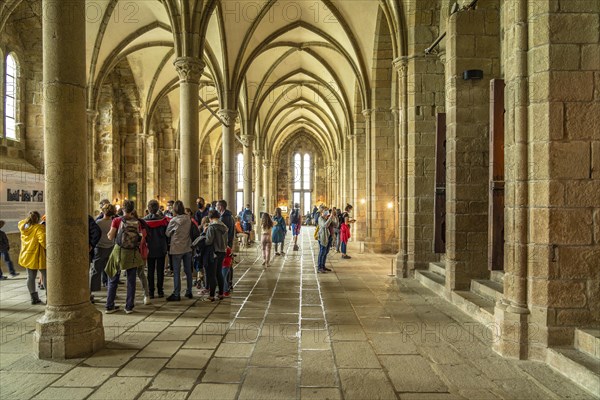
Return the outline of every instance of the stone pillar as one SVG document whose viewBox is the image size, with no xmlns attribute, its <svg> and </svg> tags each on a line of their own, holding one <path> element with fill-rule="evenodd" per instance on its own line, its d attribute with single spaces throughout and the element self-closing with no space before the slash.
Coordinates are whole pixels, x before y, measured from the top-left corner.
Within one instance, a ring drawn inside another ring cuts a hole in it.
<svg viewBox="0 0 600 400">
<path fill-rule="evenodd" d="M 255 186 L 254 201 L 253 210 L 258 219 L 260 211 L 267 211 L 262 209 L 263 188 L 263 184 L 264 180 L 262 173 L 263 173 L 263 155 L 262 151 L 258 150 L 254 152 L 255 179 L 254 177 Z"/>
<path fill-rule="evenodd" d="M 46 250 L 48 274 L 47 303 L 45 313 L 37 322 L 34 337 L 34 351 L 40 359 L 60 359 L 86 357 L 104 346 L 104 332 L 101 313 L 95 309 L 89 300 L 88 187 L 88 164 L 86 148 L 87 135 L 83 134 L 88 128 L 86 113 L 85 0 L 67 2 L 51 0 L 44 0 L 42 5 L 43 15 L 43 78 L 45 95 L 44 110 L 44 139 L 46 183 L 47 246 Z"/>
<path fill-rule="evenodd" d="M 504 5 L 503 10 L 505 26 L 504 30 L 506 47 L 511 53 L 506 55 L 508 60 L 507 73 L 505 77 L 506 89 L 505 97 L 509 103 L 506 112 L 505 150 L 507 165 L 513 168 L 506 168 L 506 184 L 505 213 L 506 217 L 505 236 L 505 259 L 504 296 L 496 305 L 494 316 L 500 335 L 492 342 L 495 351 L 506 357 L 518 359 L 528 359 L 528 346 L 529 310 L 527 304 L 527 279 L 529 232 L 528 213 L 528 120 L 528 46 L 527 0 L 517 0 Z"/>
<path fill-rule="evenodd" d="M 96 205 L 101 199 L 96 199 L 94 191 L 94 183 L 96 167 L 96 158 L 95 154 L 96 148 L 95 144 L 96 142 L 96 124 L 99 113 L 97 110 L 89 109 L 87 110 L 88 134 L 87 138 L 88 150 L 88 184 L 89 212 L 93 213 Z"/>
<path fill-rule="evenodd" d="M 399 163 L 398 171 L 399 175 L 398 180 L 400 185 L 399 190 L 399 223 L 400 227 L 399 236 L 399 251 L 396 256 L 397 274 L 401 277 L 406 277 L 409 275 L 408 260 L 408 172 L 407 166 L 408 160 L 407 152 L 408 152 L 407 140 L 408 134 L 408 63 L 407 59 L 404 57 L 394 61 L 393 66 L 399 76 L 398 95 L 399 93 L 399 120 L 397 123 L 399 127 L 398 159 Z"/>
<path fill-rule="evenodd" d="M 179 199 L 184 202 L 186 207 L 192 207 L 198 195 L 200 188 L 200 173 L 198 161 L 200 157 L 199 126 L 199 81 L 205 66 L 199 58 L 187 57 L 180 57 L 175 60 L 175 66 L 180 79 L 180 154 Z"/>
<path fill-rule="evenodd" d="M 497 2 L 489 1 L 479 5 L 477 9 L 453 14 L 448 20 L 447 59 L 446 75 L 447 145 L 446 261 L 446 289 L 451 290 L 469 289 L 472 279 L 488 278 L 487 259 L 488 228 L 487 224 L 489 175 L 488 155 L 489 103 L 489 80 L 499 75 L 499 20 Z M 483 71 L 484 80 L 463 80 L 464 69 L 478 69 Z"/>
<path fill-rule="evenodd" d="M 253 200 L 252 195 L 254 183 L 253 176 L 254 172 L 253 163 L 253 154 L 252 154 L 254 139 L 256 138 L 252 135 L 242 135 L 243 151 L 244 164 L 243 171 L 243 182 L 244 204 L 248 204 L 252 205 Z"/>
<path fill-rule="evenodd" d="M 271 213 L 274 211 L 270 209 L 272 208 L 271 199 L 271 171 L 272 163 L 266 156 L 263 160 L 263 177 L 264 181 L 263 188 L 263 195 L 265 202 L 266 212 Z"/>
<path fill-rule="evenodd" d="M 371 150 L 372 147 L 371 142 L 371 116 L 372 110 L 366 109 L 362 111 L 364 119 L 365 127 L 365 142 L 366 146 L 365 151 L 365 204 L 360 205 L 365 208 L 364 217 L 364 241 L 366 242 L 371 240 L 371 226 L 372 205 L 374 198 L 372 191 Z"/>
<path fill-rule="evenodd" d="M 226 110 L 224 109 L 219 111 L 219 116 L 223 122 L 222 133 L 222 163 L 223 185 L 223 199 L 227 201 L 228 207 L 233 213 L 237 212 L 235 208 L 236 192 L 235 188 L 236 178 L 235 140 L 235 124 L 237 116 L 237 111 L 233 110 Z"/>
</svg>

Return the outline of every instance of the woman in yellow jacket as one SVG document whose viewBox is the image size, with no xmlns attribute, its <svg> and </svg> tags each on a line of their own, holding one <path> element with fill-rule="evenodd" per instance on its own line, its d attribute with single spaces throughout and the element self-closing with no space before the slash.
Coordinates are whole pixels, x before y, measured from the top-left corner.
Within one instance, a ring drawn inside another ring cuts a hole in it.
<svg viewBox="0 0 600 400">
<path fill-rule="evenodd" d="M 31 295 L 31 304 L 37 304 L 42 303 L 35 288 L 37 272 L 41 272 L 44 287 L 47 287 L 46 276 L 46 229 L 45 225 L 40 224 L 41 220 L 40 214 L 36 211 L 32 211 L 26 219 L 19 222 L 18 227 L 21 234 L 21 248 L 18 263 L 28 271 L 27 284 L 28 289 Z"/>
</svg>

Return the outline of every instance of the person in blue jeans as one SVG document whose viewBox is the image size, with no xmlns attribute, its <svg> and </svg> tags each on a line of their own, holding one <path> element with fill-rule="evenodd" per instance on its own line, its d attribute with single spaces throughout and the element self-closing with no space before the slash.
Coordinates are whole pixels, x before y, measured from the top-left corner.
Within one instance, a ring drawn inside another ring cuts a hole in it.
<svg viewBox="0 0 600 400">
<path fill-rule="evenodd" d="M 113 219 L 111 223 L 111 229 L 107 235 L 108 239 L 116 241 L 106 266 L 105 270 L 109 278 L 107 293 L 106 308 L 105 313 L 110 314 L 119 310 L 119 306 L 115 306 L 115 299 L 121 270 L 126 271 L 127 281 L 127 289 L 125 311 L 128 314 L 132 313 L 135 306 L 135 296 L 137 273 L 138 268 L 144 266 L 145 262 L 142 257 L 139 249 L 139 245 L 144 234 L 148 228 L 144 221 L 135 217 L 135 206 L 133 201 L 124 200 L 122 209 L 124 213 L 123 217 Z"/>
<path fill-rule="evenodd" d="M 331 269 L 326 268 L 326 262 L 328 253 L 332 243 L 332 237 L 329 227 L 335 222 L 335 218 L 332 218 L 328 210 L 324 210 L 318 220 L 319 231 L 318 232 L 319 251 L 318 262 L 318 273 L 325 273 Z"/>
<path fill-rule="evenodd" d="M 10 258 L 9 252 L 10 246 L 8 238 L 4 231 L 2 231 L 3 225 L 4 227 L 6 221 L 0 220 L 0 256 L 6 264 L 9 270 L 9 274 L 13 277 L 20 275 L 15 270 L 14 265 Z M 3 274 L 1 267 L 0 269 L 0 280 L 4 280 L 8 278 Z"/>
<path fill-rule="evenodd" d="M 174 216 L 169 222 L 166 231 L 166 236 L 171 238 L 169 253 L 172 259 L 174 284 L 174 292 L 165 300 L 170 301 L 180 301 L 181 285 L 181 269 L 182 263 L 186 278 L 186 288 L 185 297 L 192 299 L 193 297 L 192 291 L 193 283 L 192 260 L 192 240 L 191 236 L 192 230 L 192 220 L 190 216 L 186 214 L 183 202 L 178 200 L 174 202 L 173 209 Z"/>
<path fill-rule="evenodd" d="M 218 284 L 219 290 L 219 299 L 223 299 L 225 291 L 222 267 L 226 254 L 228 235 L 228 227 L 220 220 L 221 214 L 215 210 L 211 210 L 209 214 L 210 223 L 206 231 L 206 244 L 208 257 L 206 267 L 206 278 L 209 291 L 209 296 L 203 299 L 206 301 L 216 301 L 216 288 Z"/>
</svg>

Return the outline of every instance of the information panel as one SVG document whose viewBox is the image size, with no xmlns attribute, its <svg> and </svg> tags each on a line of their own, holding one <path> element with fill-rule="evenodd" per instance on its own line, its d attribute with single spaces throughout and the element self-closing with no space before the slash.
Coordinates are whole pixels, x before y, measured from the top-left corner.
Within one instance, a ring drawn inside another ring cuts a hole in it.
<svg viewBox="0 0 600 400">
<path fill-rule="evenodd" d="M 44 175 L 27 172 L 0 169 L 0 219 L 5 221 L 6 223 L 3 229 L 6 233 L 13 233 L 18 232 L 17 223 L 26 217 L 30 211 L 38 211 L 41 215 L 45 215 L 45 186 Z"/>
</svg>

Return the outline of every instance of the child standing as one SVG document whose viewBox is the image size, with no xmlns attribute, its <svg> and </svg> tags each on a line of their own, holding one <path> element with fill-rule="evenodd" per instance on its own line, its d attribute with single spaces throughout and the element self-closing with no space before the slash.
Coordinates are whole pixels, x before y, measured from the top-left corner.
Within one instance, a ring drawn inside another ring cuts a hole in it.
<svg viewBox="0 0 600 400">
<path fill-rule="evenodd" d="M 346 254 L 348 241 L 351 236 L 350 229 L 350 227 L 348 223 L 348 217 L 347 217 L 345 218 L 344 218 L 342 223 L 340 227 L 340 238 L 341 242 L 342 258 L 345 259 L 350 259 L 351 257 Z"/>
<path fill-rule="evenodd" d="M 233 258 L 232 249 L 229 247 L 226 248 L 226 254 L 222 266 L 223 283 L 224 289 L 223 297 L 230 297 L 230 285 L 228 281 L 229 272 L 230 268 L 233 268 Z"/>
<path fill-rule="evenodd" d="M 261 222 L 262 234 L 262 241 L 261 239 L 262 247 L 262 251 L 264 260 L 262 265 L 266 268 L 269 266 L 269 261 L 270 261 L 272 241 L 271 238 L 271 231 L 273 227 L 273 221 L 268 213 L 263 213 Z"/>
</svg>

